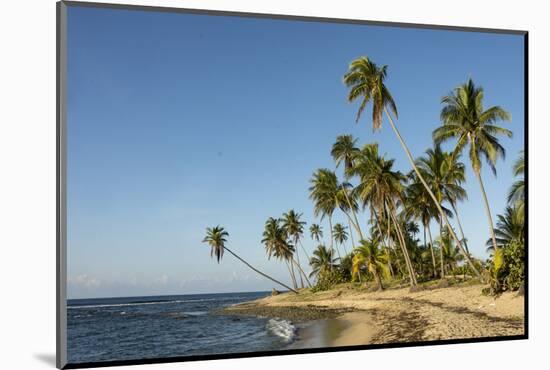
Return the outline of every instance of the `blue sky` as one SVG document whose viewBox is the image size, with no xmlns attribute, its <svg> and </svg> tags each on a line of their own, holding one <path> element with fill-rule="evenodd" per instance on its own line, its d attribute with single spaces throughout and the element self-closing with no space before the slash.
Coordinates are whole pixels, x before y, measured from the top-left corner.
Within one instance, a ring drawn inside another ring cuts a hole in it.
<svg viewBox="0 0 550 370">
<path fill-rule="evenodd" d="M 502 139 L 508 155 L 497 167 L 497 179 L 485 168 L 483 175 L 494 218 L 504 210 L 507 191 L 513 181 L 511 166 L 524 143 L 523 36 L 243 18 L 68 7 L 68 280 L 69 298 L 267 290 L 274 286 L 228 255 L 218 266 L 210 257 L 208 247 L 201 243 L 206 226 L 223 225 L 230 233 L 228 246 L 267 273 L 288 281 L 286 266 L 273 260 L 268 261 L 260 241 L 265 220 L 293 208 L 302 213 L 307 223 L 316 222 L 308 195 L 309 180 L 315 168 L 334 168 L 329 149 L 338 134 L 354 134 L 362 144 L 378 141 L 382 152 L 396 159 L 396 168 L 408 173 L 410 169 L 403 151 L 386 121 L 380 133 L 372 133 L 368 114 L 358 125 L 354 123 L 357 105 L 347 103 L 342 78 L 351 60 L 363 54 L 390 68 L 387 83 L 399 108 L 399 127 L 414 156 L 420 156 L 431 144 L 431 131 L 439 124 L 440 98 L 469 77 L 485 88 L 485 106 L 500 105 L 512 114 L 512 122 L 502 124 L 514 131 L 514 139 Z M 458 206 L 472 253 L 484 258 L 488 227 L 478 185 L 467 163 L 468 201 Z M 311 253 L 313 242 L 307 237 L 303 243 Z M 346 221 L 339 214 L 335 221 Z"/>
</svg>

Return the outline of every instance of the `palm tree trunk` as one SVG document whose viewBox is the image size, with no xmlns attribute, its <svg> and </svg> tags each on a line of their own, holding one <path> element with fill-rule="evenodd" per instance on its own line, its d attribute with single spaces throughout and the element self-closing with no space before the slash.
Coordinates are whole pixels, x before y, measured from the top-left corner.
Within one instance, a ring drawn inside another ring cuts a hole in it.
<svg viewBox="0 0 550 370">
<path fill-rule="evenodd" d="M 443 227 L 441 217 L 439 218 L 440 228 L 440 238 L 441 242 L 440 247 L 440 268 L 441 270 L 440 275 L 440 279 L 444 279 L 445 275 L 444 265 L 443 248 Z"/>
<path fill-rule="evenodd" d="M 330 239 L 331 243 L 330 244 L 330 248 L 332 256 L 334 256 L 334 240 L 332 230 L 333 232 L 332 223 L 332 217 L 330 214 L 328 219 L 329 221 L 330 235 Z M 331 260 L 330 265 L 330 269 L 332 272 L 333 266 L 333 264 Z"/>
<path fill-rule="evenodd" d="M 392 242 L 391 231 L 391 217 L 388 211 L 387 214 L 387 223 L 388 221 L 387 234 L 388 244 L 389 246 Z M 396 254 L 396 260 L 398 269 L 404 276 L 404 272 L 400 261 L 394 249 L 394 253 Z"/>
<path fill-rule="evenodd" d="M 296 265 L 297 269 L 298 269 L 300 274 L 300 278 L 302 279 L 302 275 L 304 277 L 309 287 L 313 286 L 311 284 L 311 283 L 302 268 L 298 261 L 296 261 L 293 259 L 292 258 L 292 263 Z M 302 288 L 304 287 L 303 284 L 303 280 L 302 283 Z"/>
<path fill-rule="evenodd" d="M 291 288 L 285 284 L 273 278 L 258 270 L 251 265 L 243 259 L 226 247 L 224 245 L 224 249 L 251 269 L 257 273 L 274 282 L 297 294 L 298 294 L 298 290 L 297 292 L 296 290 Z"/>
<path fill-rule="evenodd" d="M 358 232 L 360 239 L 364 239 L 359 223 L 357 217 L 356 213 L 353 207 L 352 206 L 351 202 L 347 193 L 347 191 L 344 187 L 344 193 L 349 207 L 352 213 L 355 222 L 351 222 L 355 227 Z M 350 231 L 351 233 L 351 228 Z"/>
<path fill-rule="evenodd" d="M 433 269 L 433 277 L 435 278 L 437 275 L 437 270 L 435 256 L 433 246 L 433 241 L 432 237 L 431 230 L 429 223 L 427 223 L 427 227 L 430 243 L 430 250 L 432 259 Z"/>
<path fill-rule="evenodd" d="M 295 244 L 296 248 L 295 248 L 297 267 L 298 267 L 301 272 L 302 270 L 300 264 L 299 255 L 299 251 L 297 247 L 297 241 L 298 241 L 295 237 Z M 304 282 L 303 279 L 302 274 L 299 274 L 301 287 L 303 290 L 304 286 Z"/>
<path fill-rule="evenodd" d="M 353 234 L 353 229 L 352 231 L 351 226 L 349 225 L 350 227 L 350 235 L 352 246 L 352 252 L 355 247 L 355 244 Z M 350 222 L 348 222 L 349 224 L 350 224 Z M 346 253 L 347 255 L 347 252 Z"/>
<path fill-rule="evenodd" d="M 308 262 L 310 261 L 310 257 L 307 252 L 300 239 L 299 241 L 300 247 L 301 247 L 306 257 Z"/>
<path fill-rule="evenodd" d="M 289 264 L 290 268 L 291 277 L 293 281 L 293 285 L 295 289 L 298 289 L 298 286 L 296 278 L 293 264 L 288 262 L 288 260 L 287 259 L 287 264 Z"/>
<path fill-rule="evenodd" d="M 373 270 L 373 274 L 376 282 L 378 286 L 378 290 L 380 291 L 383 290 L 383 287 L 380 275 L 379 274 L 375 267 Z"/>
<path fill-rule="evenodd" d="M 450 203 L 454 213 L 456 215 L 457 223 L 458 224 L 462 239 L 463 242 L 467 253 L 469 254 L 469 249 L 466 240 L 465 236 L 460 219 L 456 205 L 454 200 L 450 199 Z"/>
<path fill-rule="evenodd" d="M 392 128 L 404 150 L 410 163 L 418 177 L 431 197 L 448 229 L 450 234 L 457 244 L 468 263 L 480 281 L 483 282 L 485 281 L 475 266 L 468 253 L 465 251 L 463 246 L 460 242 L 454 231 L 451 226 L 447 218 L 435 196 L 425 181 L 423 177 L 417 167 L 415 163 L 411 153 L 395 125 L 391 116 L 384 106 L 384 110 Z M 491 231 L 492 229 L 492 221 L 491 223 Z M 493 241 L 494 239 L 494 231 L 493 233 Z M 488 207 L 487 201 L 486 206 Z"/>
<path fill-rule="evenodd" d="M 484 187 L 480 171 L 474 171 L 479 182 L 481 190 L 483 197 L 486 213 L 489 221 L 490 231 L 494 250 L 495 251 L 499 250 L 497 245 L 496 240 L 491 213 L 489 206 L 488 200 Z"/>
<path fill-rule="evenodd" d="M 377 228 L 380 235 L 380 237 L 383 246 L 386 251 L 388 257 L 388 261 L 387 263 L 390 273 L 391 277 L 394 278 L 394 273 L 392 268 L 390 255 L 388 247 L 380 226 L 380 220 L 379 216 L 375 210 L 374 212 L 374 216 L 375 214 Z"/>
<path fill-rule="evenodd" d="M 415 273 L 406 247 L 406 243 L 403 235 L 402 230 L 395 214 L 394 206 L 392 203 L 390 206 L 390 213 L 396 228 L 397 233 L 398 237 L 404 257 L 407 268 L 409 273 L 410 281 L 411 286 L 415 286 L 417 285 Z M 394 202 L 391 199 L 390 202 Z"/>
</svg>

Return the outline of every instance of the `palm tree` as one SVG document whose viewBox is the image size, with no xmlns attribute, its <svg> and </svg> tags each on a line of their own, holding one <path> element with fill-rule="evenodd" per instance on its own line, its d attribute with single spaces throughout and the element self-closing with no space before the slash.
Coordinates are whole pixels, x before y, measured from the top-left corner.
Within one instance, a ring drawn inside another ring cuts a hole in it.
<svg viewBox="0 0 550 370">
<path fill-rule="evenodd" d="M 352 269 L 352 275 L 354 276 L 359 274 L 362 267 L 366 267 L 368 271 L 372 273 L 377 284 L 379 290 L 383 290 L 382 276 L 387 278 L 389 274 L 387 263 L 388 262 L 386 253 L 382 249 L 378 247 L 378 242 L 375 240 L 371 240 L 367 241 L 363 239 L 359 241 L 360 246 L 355 249 L 354 253 Z"/>
<path fill-rule="evenodd" d="M 412 167 L 417 174 L 422 184 L 424 185 L 453 238 L 460 244 L 460 243 L 440 205 L 435 196 L 431 191 L 417 168 L 413 157 L 399 131 L 394 123 L 388 108 L 392 111 L 396 119 L 398 117 L 396 105 L 389 91 L 384 83 L 387 73 L 387 66 L 379 67 L 367 57 L 361 57 L 352 61 L 348 72 L 344 77 L 344 82 L 350 89 L 348 96 L 348 101 L 352 102 L 358 99 L 362 99 L 356 118 L 356 122 L 358 122 L 367 104 L 372 101 L 373 126 L 373 130 L 381 129 L 382 123 L 382 112 L 384 112 L 394 132 L 403 148 L 408 159 Z M 460 245 L 461 250 L 465 255 L 472 269 L 476 274 L 480 280 L 483 280 L 479 272 L 467 254 Z"/>
<path fill-rule="evenodd" d="M 292 209 L 287 212 L 283 214 L 283 223 L 282 228 L 290 238 L 292 238 L 293 244 L 297 247 L 299 243 L 306 256 L 307 260 L 309 260 L 309 257 L 307 253 L 300 240 L 303 235 L 304 226 L 307 222 L 301 221 L 302 213 L 297 213 Z M 299 254 L 298 250 L 296 248 L 296 260 L 297 266 L 300 271 L 300 278 L 302 289 L 304 286 L 302 275 L 305 279 L 310 287 L 311 285 L 300 263 Z"/>
<path fill-rule="evenodd" d="M 334 226 L 333 231 L 333 236 L 337 244 L 344 246 L 344 250 L 346 255 L 347 255 L 347 251 L 345 247 L 345 242 L 346 242 L 348 238 L 348 234 L 346 230 L 347 228 L 340 223 L 336 223 Z"/>
<path fill-rule="evenodd" d="M 363 207 L 367 207 L 370 203 L 377 220 L 377 224 L 380 224 L 380 218 L 385 214 L 391 219 L 397 232 L 397 239 L 403 254 L 409 275 L 411 286 L 416 286 L 416 275 L 407 250 L 402 230 L 399 225 L 395 220 L 397 207 L 396 200 L 402 197 L 403 191 L 403 183 L 405 176 L 398 171 L 393 171 L 394 160 L 387 160 L 378 153 L 378 144 L 368 144 L 361 150 L 361 154 L 357 156 L 355 164 L 352 170 L 353 174 L 359 176 L 360 182 L 356 189 L 359 197 L 363 203 Z M 388 221 L 388 226 L 392 223 Z"/>
<path fill-rule="evenodd" d="M 344 163 L 344 175 L 347 179 L 352 176 L 352 170 L 355 158 L 361 151 L 356 146 L 357 140 L 351 135 L 339 135 L 332 147 L 331 154 L 338 168 L 341 163 Z M 346 184 L 342 189 L 345 199 L 348 204 L 348 209 L 351 210 L 353 216 L 353 220 L 349 220 L 357 231 L 361 238 L 363 238 L 362 232 L 359 223 L 356 213 L 356 208 L 352 203 L 349 192 L 347 191 L 347 187 L 351 187 Z"/>
<path fill-rule="evenodd" d="M 522 178 L 513 184 L 508 196 L 508 204 L 515 205 L 522 216 L 522 221 L 524 217 L 525 182 L 524 178 Z M 519 157 L 514 164 L 513 169 L 514 176 L 524 176 L 524 151 L 521 151 Z"/>
<path fill-rule="evenodd" d="M 460 160 L 460 155 L 453 155 L 448 152 L 444 153 L 446 166 L 445 171 L 444 169 L 446 183 L 450 185 L 445 189 L 446 197 L 453 210 L 459 229 L 463 243 L 467 253 L 469 254 L 469 250 L 464 232 L 458 211 L 458 202 L 463 201 L 467 199 L 467 193 L 461 186 L 465 181 L 465 165 Z M 451 187 L 450 187 L 453 183 L 456 190 L 453 191 Z"/>
<path fill-rule="evenodd" d="M 322 240 L 323 234 L 322 227 L 318 224 L 312 223 L 309 229 L 311 238 L 317 242 L 320 242 L 321 238 Z"/>
<path fill-rule="evenodd" d="M 355 156 L 361 151 L 356 147 L 357 139 L 352 136 L 354 135 L 338 135 L 336 141 L 332 147 L 331 154 L 336 163 L 336 168 L 342 163 L 344 163 L 344 174 L 348 177 L 353 166 Z"/>
<path fill-rule="evenodd" d="M 332 249 L 328 249 L 323 245 L 319 245 L 315 251 L 313 252 L 313 256 L 310 260 L 310 265 L 312 268 L 312 272 L 310 273 L 310 277 L 316 276 L 318 277 L 332 270 L 335 263 L 334 255 Z"/>
<path fill-rule="evenodd" d="M 406 194 L 406 200 L 408 203 L 406 210 L 408 216 L 418 219 L 422 223 L 424 230 L 424 245 L 428 245 L 426 242 L 426 231 L 428 231 L 430 240 L 429 247 L 434 275 L 435 277 L 437 270 L 436 263 L 430 227 L 430 221 L 438 216 L 434 205 L 421 183 L 417 182 L 413 182 L 407 187 Z M 416 175 L 412 180 L 416 179 Z"/>
<path fill-rule="evenodd" d="M 469 155 L 472 168 L 479 183 L 483 198 L 494 249 L 497 245 L 489 203 L 481 175 L 481 161 L 483 157 L 496 176 L 496 163 L 499 158 L 505 156 L 505 149 L 499 142 L 497 135 L 512 137 L 512 131 L 496 125 L 498 121 L 510 121 L 510 114 L 498 106 L 493 106 L 484 111 L 483 102 L 484 92 L 482 87 L 477 87 L 470 78 L 466 83 L 458 87 L 448 95 L 442 98 L 443 108 L 441 112 L 441 118 L 443 125 L 434 130 L 433 139 L 437 144 L 456 137 L 457 141 L 454 151 L 455 155 L 462 152 L 469 143 Z"/>
<path fill-rule="evenodd" d="M 262 239 L 261 241 L 264 245 L 269 259 L 273 257 L 286 263 L 289 273 L 295 289 L 297 288 L 297 283 L 292 262 L 295 250 L 293 245 L 291 245 L 287 239 L 287 235 L 283 228 L 279 225 L 279 220 L 271 217 L 266 221 Z"/>
<path fill-rule="evenodd" d="M 458 262 L 460 262 L 463 258 L 458 249 L 453 243 L 452 239 L 447 232 L 444 232 L 438 239 L 436 242 L 443 256 L 443 262 L 446 273 L 453 270 L 458 266 Z"/>
<path fill-rule="evenodd" d="M 309 189 L 310 193 L 310 197 L 314 202 L 314 213 L 315 217 L 320 216 L 321 220 L 326 216 L 328 216 L 329 226 L 329 230 L 332 230 L 332 216 L 335 210 L 339 205 L 338 198 L 338 194 L 340 187 L 335 173 L 327 169 L 318 169 L 313 175 L 312 179 L 310 181 L 312 185 Z M 330 246 L 331 251 L 333 250 L 334 246 L 332 231 L 330 234 L 331 239 Z"/>
<path fill-rule="evenodd" d="M 500 248 L 505 248 L 513 242 L 518 242 L 523 244 L 524 240 L 524 222 L 522 212 L 519 207 L 513 207 L 507 206 L 504 215 L 498 215 L 497 226 L 495 230 L 497 246 Z M 494 247 L 492 245 L 492 240 L 490 239 L 486 242 L 488 251 L 494 251 Z"/>
<path fill-rule="evenodd" d="M 441 204 L 445 201 L 453 202 L 459 199 L 464 199 L 466 196 L 466 192 L 457 182 L 463 178 L 459 176 L 463 173 L 463 169 L 451 160 L 441 149 L 439 145 L 436 145 L 435 148 L 426 150 L 426 155 L 417 160 L 417 166 L 422 174 L 426 182 L 436 197 L 437 201 Z M 440 247 L 440 257 L 441 269 L 440 277 L 444 278 L 444 260 L 443 251 Z M 439 217 L 440 229 L 440 234 L 443 234 L 443 222 L 441 217 Z M 456 167 L 450 167 L 452 163 Z M 414 178 L 414 174 L 409 175 Z M 450 218 L 453 214 L 448 214 Z M 442 208 L 446 214 L 444 207 Z"/>
<path fill-rule="evenodd" d="M 207 227 L 206 231 L 206 235 L 202 242 L 204 243 L 208 243 L 211 248 L 211 257 L 215 256 L 218 263 L 219 263 L 223 256 L 225 250 L 228 252 L 251 269 L 257 273 L 295 293 L 299 293 L 297 291 L 291 288 L 285 284 L 277 280 L 258 270 L 251 265 L 232 251 L 226 247 L 228 232 L 224 228 L 218 225 L 214 227 Z"/>
</svg>

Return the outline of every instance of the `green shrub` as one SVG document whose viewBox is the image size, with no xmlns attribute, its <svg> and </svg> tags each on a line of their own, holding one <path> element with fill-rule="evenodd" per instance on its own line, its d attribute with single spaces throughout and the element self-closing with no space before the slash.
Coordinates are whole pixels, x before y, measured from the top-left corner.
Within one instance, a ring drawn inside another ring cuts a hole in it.
<svg viewBox="0 0 550 370">
<path fill-rule="evenodd" d="M 337 284 L 346 282 L 344 278 L 338 269 L 335 269 L 331 271 L 322 272 L 324 273 L 319 274 L 316 285 L 310 290 L 313 292 L 325 291 L 330 289 Z"/>
<path fill-rule="evenodd" d="M 493 259 L 489 264 L 487 274 L 490 286 L 484 290 L 484 293 L 494 295 L 499 294 L 507 290 L 515 291 L 521 287 L 525 278 L 524 266 L 525 252 L 523 243 L 518 241 L 513 241 L 505 247 L 494 253 Z"/>
</svg>

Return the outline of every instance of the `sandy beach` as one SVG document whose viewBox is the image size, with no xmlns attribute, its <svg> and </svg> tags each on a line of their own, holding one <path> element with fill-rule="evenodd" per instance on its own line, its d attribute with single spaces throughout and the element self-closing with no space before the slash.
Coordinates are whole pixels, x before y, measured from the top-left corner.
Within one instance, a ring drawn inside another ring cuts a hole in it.
<svg viewBox="0 0 550 370">
<path fill-rule="evenodd" d="M 349 286 L 343 286 L 324 292 L 312 293 L 305 289 L 298 295 L 290 293 L 281 294 L 229 307 L 224 312 L 232 314 L 254 314 L 285 318 L 297 323 L 299 330 L 298 339 L 291 347 L 296 348 L 307 348 L 421 341 L 519 335 L 524 334 L 524 297 L 515 293 L 505 293 L 498 297 L 481 295 L 482 285 L 439 287 L 412 292 L 407 288 L 390 289 L 380 292 L 370 292 L 358 290 Z"/>
</svg>

